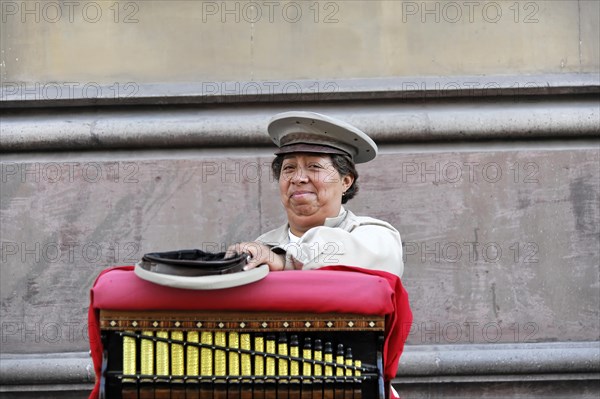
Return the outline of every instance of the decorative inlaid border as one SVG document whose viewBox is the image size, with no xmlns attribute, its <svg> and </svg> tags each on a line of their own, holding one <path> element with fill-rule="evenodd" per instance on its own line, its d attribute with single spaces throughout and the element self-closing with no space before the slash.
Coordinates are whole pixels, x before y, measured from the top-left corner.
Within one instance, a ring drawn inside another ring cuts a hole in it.
<svg viewBox="0 0 600 399">
<path fill-rule="evenodd" d="M 351 314 L 317 314 L 295 313 L 223 313 L 189 312 L 108 311 L 102 310 L 100 314 L 100 329 L 105 330 L 123 330 L 127 329 L 156 331 L 160 330 L 231 331 L 253 331 L 257 332 L 274 330 L 281 331 L 383 331 L 385 327 L 385 320 L 383 316 L 370 316 Z"/>
</svg>

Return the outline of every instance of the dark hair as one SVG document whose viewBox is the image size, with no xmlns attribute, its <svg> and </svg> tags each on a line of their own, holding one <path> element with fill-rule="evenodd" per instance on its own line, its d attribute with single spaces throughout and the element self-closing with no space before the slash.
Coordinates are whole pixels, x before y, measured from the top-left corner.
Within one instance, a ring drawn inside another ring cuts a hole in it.
<svg viewBox="0 0 600 399">
<path fill-rule="evenodd" d="M 357 181 L 359 176 L 354 163 L 349 156 L 337 154 L 327 154 L 331 159 L 333 165 L 341 177 L 345 176 L 349 174 L 353 176 L 353 183 L 348 189 L 342 197 L 342 204 L 345 204 L 357 194 L 359 190 L 358 182 Z M 280 154 L 272 161 L 271 168 L 274 176 L 277 181 L 279 179 L 285 154 Z"/>
</svg>

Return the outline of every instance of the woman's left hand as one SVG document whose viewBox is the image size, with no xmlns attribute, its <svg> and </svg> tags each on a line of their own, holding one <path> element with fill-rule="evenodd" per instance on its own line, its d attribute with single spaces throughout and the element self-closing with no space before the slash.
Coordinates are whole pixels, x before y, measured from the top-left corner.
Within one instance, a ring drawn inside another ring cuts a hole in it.
<svg viewBox="0 0 600 399">
<path fill-rule="evenodd" d="M 227 250 L 225 258 L 233 256 L 237 253 L 245 253 L 249 255 L 249 259 L 248 262 L 244 268 L 244 270 L 249 270 L 266 263 L 271 271 L 280 271 L 284 269 L 285 263 L 285 259 L 283 255 L 278 255 L 271 251 L 270 247 L 267 246 L 258 242 L 242 242 L 230 246 Z"/>
</svg>

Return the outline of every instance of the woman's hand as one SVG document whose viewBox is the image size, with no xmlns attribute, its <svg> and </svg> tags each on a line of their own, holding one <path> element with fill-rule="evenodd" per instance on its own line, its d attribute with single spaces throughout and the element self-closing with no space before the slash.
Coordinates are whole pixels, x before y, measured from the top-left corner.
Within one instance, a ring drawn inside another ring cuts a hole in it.
<svg viewBox="0 0 600 399">
<path fill-rule="evenodd" d="M 244 270 L 249 270 L 266 263 L 271 271 L 280 271 L 284 269 L 285 263 L 285 259 L 283 255 L 278 255 L 271 251 L 269 247 L 258 242 L 242 242 L 230 246 L 227 250 L 225 257 L 231 257 L 238 253 L 245 253 L 249 255 L 249 259 L 247 264 L 244 268 Z"/>
</svg>

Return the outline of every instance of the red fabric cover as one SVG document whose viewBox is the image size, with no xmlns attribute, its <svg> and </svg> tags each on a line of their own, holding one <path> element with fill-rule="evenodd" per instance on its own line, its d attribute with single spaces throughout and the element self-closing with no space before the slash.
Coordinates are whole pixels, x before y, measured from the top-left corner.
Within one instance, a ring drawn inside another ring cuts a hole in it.
<svg viewBox="0 0 600 399">
<path fill-rule="evenodd" d="M 206 291 L 179 289 L 157 285 L 138 278 L 133 271 L 133 266 L 124 266 L 104 270 L 98 277 L 91 290 L 91 301 L 88 317 L 89 338 L 96 377 L 96 383 L 89 399 L 98 399 L 103 347 L 100 339 L 99 310 L 207 310 L 329 313 L 350 313 L 386 316 L 386 339 L 384 345 L 385 364 L 384 369 L 385 379 L 389 381 L 396 375 L 398 361 L 412 321 L 412 315 L 408 302 L 408 297 L 398 277 L 385 272 L 338 266 L 309 271 L 270 272 L 264 279 L 248 285 L 226 289 Z"/>
<path fill-rule="evenodd" d="M 382 271 L 343 266 L 333 266 L 320 269 L 325 270 L 352 271 L 379 277 L 387 280 L 391 289 L 391 295 L 390 299 L 393 305 L 394 309 L 391 313 L 386 313 L 386 333 L 383 352 L 385 361 L 384 368 L 384 376 L 386 381 L 391 381 L 396 375 L 401 354 L 409 334 L 413 319 L 412 311 L 410 307 L 408 293 L 404 288 L 399 277 L 390 273 Z"/>
</svg>

